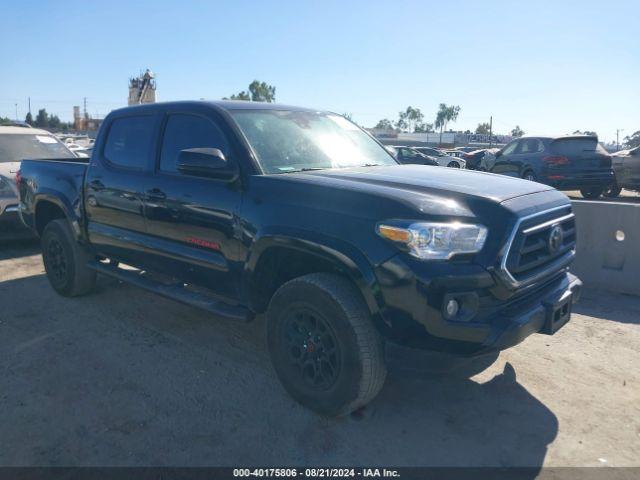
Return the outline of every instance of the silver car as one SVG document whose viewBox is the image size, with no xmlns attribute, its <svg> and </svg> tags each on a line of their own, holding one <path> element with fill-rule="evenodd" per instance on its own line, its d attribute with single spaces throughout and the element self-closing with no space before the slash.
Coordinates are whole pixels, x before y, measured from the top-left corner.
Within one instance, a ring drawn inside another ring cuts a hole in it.
<svg viewBox="0 0 640 480">
<path fill-rule="evenodd" d="M 0 231 L 21 229 L 22 225 L 18 216 L 18 192 L 15 178 L 20 166 L 20 160 L 27 158 L 33 159 L 54 158 L 77 158 L 74 154 L 66 148 L 62 142 L 45 130 L 36 129 L 27 127 L 9 126 L 0 126 Z"/>
<path fill-rule="evenodd" d="M 604 196 L 612 198 L 618 196 L 623 188 L 630 190 L 640 191 L 640 146 L 629 150 L 625 150 L 615 153 L 611 156 L 612 162 L 612 166 L 615 176 L 615 183 L 608 189 L 604 192 Z"/>
</svg>

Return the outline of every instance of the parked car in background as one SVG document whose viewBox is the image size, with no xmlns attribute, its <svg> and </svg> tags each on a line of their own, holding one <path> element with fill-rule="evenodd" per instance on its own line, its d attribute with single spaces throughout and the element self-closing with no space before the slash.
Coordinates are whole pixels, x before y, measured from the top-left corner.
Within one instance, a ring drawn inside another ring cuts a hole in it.
<svg viewBox="0 0 640 480">
<path fill-rule="evenodd" d="M 467 153 L 475 151 L 480 150 L 477 146 L 468 146 L 464 147 L 455 147 L 455 149 L 464 153 Z"/>
<path fill-rule="evenodd" d="M 463 159 L 464 159 L 464 154 L 466 153 L 459 150 L 446 150 L 443 152 L 452 157 Z"/>
<path fill-rule="evenodd" d="M 466 168 L 466 163 L 463 159 L 454 157 L 449 155 L 442 151 L 434 148 L 428 147 L 414 147 L 417 151 L 428 156 L 432 157 L 437 161 L 440 166 L 444 166 L 452 168 Z"/>
<path fill-rule="evenodd" d="M 617 152 L 612 155 L 612 166 L 614 173 L 614 181 L 610 187 L 604 191 L 604 195 L 608 197 L 617 197 L 623 188 L 630 190 L 640 191 L 640 146 L 633 149 Z"/>
<path fill-rule="evenodd" d="M 393 146 L 394 151 L 395 150 L 396 154 L 395 156 L 399 163 L 406 164 L 412 164 L 427 165 L 438 166 L 439 164 L 436 158 L 424 154 L 418 151 L 416 148 L 404 146 Z"/>
<path fill-rule="evenodd" d="M 576 135 L 557 137 L 523 137 L 512 141 L 497 153 L 495 162 L 489 172 L 518 177 L 547 184 L 561 190 L 579 190 L 584 198 L 591 199 L 597 198 L 612 185 L 614 180 L 611 157 L 598 142 L 597 136 L 587 135 Z"/>
<path fill-rule="evenodd" d="M 479 150 L 474 150 L 463 154 L 463 158 L 466 163 L 466 168 L 472 170 L 482 170 L 481 165 L 482 160 L 488 149 L 477 149 Z"/>
<path fill-rule="evenodd" d="M 19 201 L 15 178 L 20 166 L 20 161 L 26 158 L 33 159 L 54 158 L 75 158 L 74 154 L 65 147 L 65 145 L 47 131 L 21 126 L 0 126 L 0 222 L 2 232 L 23 229 L 23 224 L 19 221 L 18 212 Z"/>
</svg>

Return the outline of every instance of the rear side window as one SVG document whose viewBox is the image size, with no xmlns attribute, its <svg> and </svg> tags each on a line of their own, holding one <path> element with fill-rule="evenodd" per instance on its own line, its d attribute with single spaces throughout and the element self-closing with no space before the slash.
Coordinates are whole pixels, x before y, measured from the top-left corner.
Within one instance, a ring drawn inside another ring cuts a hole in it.
<svg viewBox="0 0 640 480">
<path fill-rule="evenodd" d="M 531 138 L 532 139 L 526 139 L 520 140 L 520 148 L 518 153 L 524 154 L 542 152 L 544 149 L 544 145 L 539 139 L 535 139 Z"/>
<path fill-rule="evenodd" d="M 594 152 L 598 144 L 596 138 L 567 138 L 565 139 L 558 139 L 552 142 L 552 147 L 555 153 L 565 155 L 577 155 L 586 152 Z"/>
<path fill-rule="evenodd" d="M 104 150 L 104 157 L 113 165 L 119 167 L 133 169 L 144 169 L 149 158 L 153 142 L 153 136 L 156 116 L 140 116 L 122 117 L 114 120 L 109 130 Z"/>
<path fill-rule="evenodd" d="M 200 116 L 187 114 L 173 114 L 168 119 L 164 132 L 160 161 L 160 170 L 166 172 L 176 172 L 178 156 L 181 150 L 193 148 L 216 148 L 222 151 L 225 157 L 229 158 L 229 144 L 225 136 L 218 126 L 208 119 Z"/>
</svg>

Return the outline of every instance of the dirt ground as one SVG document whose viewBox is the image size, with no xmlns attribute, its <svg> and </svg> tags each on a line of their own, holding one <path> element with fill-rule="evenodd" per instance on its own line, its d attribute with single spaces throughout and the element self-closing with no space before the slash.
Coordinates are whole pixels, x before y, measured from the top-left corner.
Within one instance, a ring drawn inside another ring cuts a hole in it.
<svg viewBox="0 0 640 480">
<path fill-rule="evenodd" d="M 337 420 L 322 418 L 294 403 L 279 385 L 265 349 L 263 318 L 249 324 L 232 323 L 103 277 L 95 294 L 71 300 L 57 296 L 47 283 L 36 243 L 21 242 L 0 245 L 0 465 L 169 465 L 173 466 L 268 465 L 537 466 L 640 466 L 640 298 L 587 291 L 571 322 L 552 337 L 537 334 L 502 354 L 470 362 L 396 348 L 389 349 L 390 374 L 381 395 L 361 414 Z"/>
</svg>

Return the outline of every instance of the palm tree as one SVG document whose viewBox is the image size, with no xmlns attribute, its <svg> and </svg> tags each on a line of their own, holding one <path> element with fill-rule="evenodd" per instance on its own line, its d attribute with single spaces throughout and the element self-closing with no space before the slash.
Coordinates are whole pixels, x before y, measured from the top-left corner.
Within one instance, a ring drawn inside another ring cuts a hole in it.
<svg viewBox="0 0 640 480">
<path fill-rule="evenodd" d="M 456 120 L 460 111 L 460 106 L 448 106 L 444 103 L 440 103 L 436 119 L 434 124 L 435 128 L 440 128 L 440 135 L 439 144 L 442 145 L 442 133 L 448 122 Z"/>
</svg>

